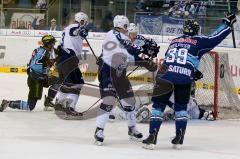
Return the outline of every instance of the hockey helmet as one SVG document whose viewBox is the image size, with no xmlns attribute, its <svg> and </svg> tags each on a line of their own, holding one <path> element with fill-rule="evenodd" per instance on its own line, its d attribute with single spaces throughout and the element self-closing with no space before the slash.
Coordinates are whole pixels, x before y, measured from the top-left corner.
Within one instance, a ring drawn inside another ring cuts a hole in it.
<svg viewBox="0 0 240 159">
<path fill-rule="evenodd" d="M 44 46 L 50 45 L 55 43 L 56 41 L 55 37 L 51 35 L 45 35 L 41 38 L 43 39 L 41 40 Z"/>
<path fill-rule="evenodd" d="M 117 15 L 114 17 L 113 24 L 115 28 L 121 28 L 125 30 L 126 32 L 129 26 L 129 21 L 127 17 L 123 15 Z"/>
<path fill-rule="evenodd" d="M 87 25 L 88 23 L 88 18 L 87 14 L 86 14 L 82 12 L 79 12 L 75 14 L 75 21 L 79 23 L 81 23 L 82 20 L 83 22 L 84 23 L 80 25 Z"/>
<path fill-rule="evenodd" d="M 195 20 L 187 20 L 184 22 L 183 29 L 183 34 L 193 36 L 198 34 L 200 28 L 198 22 Z"/>
</svg>

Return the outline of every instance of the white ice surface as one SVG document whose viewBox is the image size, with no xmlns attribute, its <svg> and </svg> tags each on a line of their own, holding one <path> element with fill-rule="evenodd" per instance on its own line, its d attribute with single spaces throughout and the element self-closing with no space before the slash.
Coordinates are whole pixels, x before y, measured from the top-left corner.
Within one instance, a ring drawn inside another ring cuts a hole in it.
<svg viewBox="0 0 240 159">
<path fill-rule="evenodd" d="M 126 123 L 124 121 L 112 123 L 108 123 L 105 132 L 105 139 L 104 146 L 100 147 L 93 144 L 94 142 L 93 136 L 95 129 L 95 119 L 84 121 L 66 121 L 58 119 L 53 112 L 44 112 L 41 100 L 37 105 L 36 109 L 32 112 L 27 112 L 8 109 L 4 112 L 0 113 L 0 159 L 94 159 L 169 159 L 221 159 L 240 159 L 240 121 L 232 121 L 222 120 L 210 122 L 197 120 L 189 122 L 185 138 L 184 145 L 181 150 L 175 150 L 171 148 L 170 137 L 174 136 L 174 122 L 164 123 L 159 134 L 156 150 L 144 150 L 141 143 L 133 142 L 128 139 Z M 28 90 L 26 83 L 26 75 L 6 74 L 0 74 L 0 99 L 26 99 Z M 144 138 L 148 135 L 148 124 L 138 124 L 139 130 L 144 133 Z M 85 97 L 79 100 L 79 105 L 86 105 L 96 100 Z"/>
</svg>

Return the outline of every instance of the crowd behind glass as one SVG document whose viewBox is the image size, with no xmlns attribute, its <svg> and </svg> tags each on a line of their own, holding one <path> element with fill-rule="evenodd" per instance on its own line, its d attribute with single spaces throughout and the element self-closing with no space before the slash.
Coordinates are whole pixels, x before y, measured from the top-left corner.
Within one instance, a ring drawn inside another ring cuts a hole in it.
<svg viewBox="0 0 240 159">
<path fill-rule="evenodd" d="M 62 5 L 59 9 L 61 13 L 61 17 L 55 17 L 50 14 L 51 8 L 49 8 L 50 4 L 58 3 L 60 0 L 0 0 L 0 28 L 11 29 L 25 29 L 48 30 L 54 30 L 59 31 L 63 29 L 71 20 L 72 15 L 76 12 L 81 10 L 81 4 L 88 2 L 92 5 L 88 10 L 90 10 L 89 21 L 88 27 L 89 31 L 98 32 L 105 32 L 109 31 L 112 27 L 112 23 L 113 17 L 117 14 L 127 14 L 132 22 L 135 20 L 136 15 L 151 15 L 160 16 L 164 15 L 169 17 L 182 19 L 197 18 L 208 18 L 208 12 L 209 8 L 214 8 L 218 3 L 221 4 L 221 2 L 226 3 L 226 0 L 207 0 L 203 1 L 191 0 L 146 0 L 101 0 L 72 0 L 70 1 L 66 0 L 62 0 Z M 13 14 L 17 12 L 30 13 L 35 15 L 29 27 L 29 22 L 24 21 L 24 19 L 19 18 L 16 25 L 12 25 Z M 236 0 L 231 2 L 232 10 L 238 10 L 237 7 L 240 6 L 239 2 Z M 38 16 L 38 14 L 44 14 L 43 17 Z M 215 12 L 216 16 L 219 13 Z"/>
</svg>

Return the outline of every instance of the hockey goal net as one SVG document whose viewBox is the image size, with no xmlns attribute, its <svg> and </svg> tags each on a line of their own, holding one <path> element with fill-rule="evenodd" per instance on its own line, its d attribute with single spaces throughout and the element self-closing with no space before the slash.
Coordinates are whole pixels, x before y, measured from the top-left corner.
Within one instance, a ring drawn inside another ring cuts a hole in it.
<svg viewBox="0 0 240 159">
<path fill-rule="evenodd" d="M 224 53 L 210 52 L 202 57 L 200 62 L 199 69 L 203 74 L 203 78 L 196 82 L 196 88 L 195 97 L 199 106 L 208 109 L 213 110 L 215 118 L 225 119 L 236 118 L 240 118 L 240 102 L 239 97 L 237 93 L 233 78 L 232 78 L 229 65 L 228 54 Z"/>
</svg>

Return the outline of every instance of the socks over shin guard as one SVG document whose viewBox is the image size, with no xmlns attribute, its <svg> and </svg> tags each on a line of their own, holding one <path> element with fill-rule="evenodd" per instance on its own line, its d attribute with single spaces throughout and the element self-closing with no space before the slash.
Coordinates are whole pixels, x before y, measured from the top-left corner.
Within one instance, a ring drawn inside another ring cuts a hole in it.
<svg viewBox="0 0 240 159">
<path fill-rule="evenodd" d="M 9 105 L 10 108 L 17 109 L 25 110 L 29 110 L 28 103 L 26 101 L 18 100 L 16 101 L 11 101 Z"/>
<path fill-rule="evenodd" d="M 149 133 L 151 134 L 152 133 L 158 132 L 162 123 L 163 119 L 163 112 L 159 109 L 152 108 L 152 111 L 150 121 Z"/>
<path fill-rule="evenodd" d="M 126 116 L 128 123 L 128 127 L 135 127 L 136 125 L 136 116 L 135 111 L 130 111 L 132 112 L 126 112 Z"/>
<path fill-rule="evenodd" d="M 176 114 L 175 124 L 176 128 L 176 135 L 178 135 L 182 133 L 182 130 L 185 130 L 187 126 L 188 115 L 187 111 L 177 111 Z"/>
<path fill-rule="evenodd" d="M 109 114 L 109 112 L 105 112 L 105 113 L 100 114 L 97 116 L 96 123 L 96 127 L 103 129 L 104 129 L 105 126 L 108 121 L 109 117 L 110 112 Z"/>
</svg>

